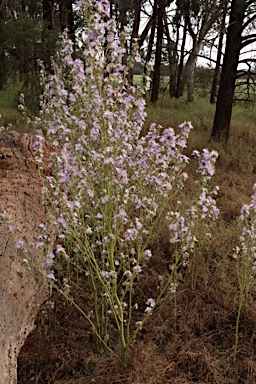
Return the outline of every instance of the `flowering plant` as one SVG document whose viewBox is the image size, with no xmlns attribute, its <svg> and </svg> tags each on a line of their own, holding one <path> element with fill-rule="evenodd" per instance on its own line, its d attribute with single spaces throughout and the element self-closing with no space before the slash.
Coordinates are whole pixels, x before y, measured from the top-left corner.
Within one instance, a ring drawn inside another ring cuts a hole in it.
<svg viewBox="0 0 256 384">
<path fill-rule="evenodd" d="M 46 178 L 43 190 L 44 203 L 52 209 L 52 217 L 60 235 L 55 254 L 47 253 L 43 268 L 52 284 L 68 299 L 72 301 L 88 320 L 101 343 L 125 365 L 129 348 L 141 328 L 155 309 L 167 295 L 175 292 L 177 271 L 186 266 L 197 241 L 196 222 L 207 226 L 209 221 L 216 218 L 218 213 L 213 195 L 216 191 L 209 189 L 208 184 L 213 174 L 217 153 L 206 150 L 194 153 L 199 163 L 197 188 L 194 192 L 194 204 L 187 210 L 183 210 L 178 198 L 188 176 L 185 171 L 189 159 L 182 152 L 186 146 L 189 133 L 192 128 L 190 123 L 181 124 L 177 133 L 171 128 L 164 129 L 153 123 L 144 137 L 141 133 L 146 116 L 144 98 L 149 82 L 143 87 L 129 86 L 127 80 L 129 69 L 137 58 L 136 51 L 132 54 L 127 65 L 122 65 L 125 48 L 126 30 L 118 43 L 115 22 L 109 17 L 109 3 L 105 0 L 96 1 L 79 1 L 80 11 L 86 13 L 83 59 L 73 59 L 73 44 L 64 32 L 61 38 L 58 54 L 53 64 L 53 74 L 47 77 L 42 66 L 41 77 L 44 92 L 41 102 L 41 115 L 36 120 L 38 127 L 43 129 L 56 148 L 51 158 L 52 175 Z M 152 256 L 151 241 L 162 220 L 168 225 L 173 253 L 169 274 L 154 297 L 148 297 L 144 307 L 140 307 L 134 298 L 136 285 Z M 90 285 L 90 292 L 85 293 L 92 303 L 87 314 L 78 306 L 70 292 L 73 275 L 69 272 L 72 266 L 79 274 L 78 286 L 82 293 L 85 280 Z M 113 323 L 117 329 L 121 352 L 111 343 L 109 335 Z M 39 135 L 34 148 L 40 166 L 43 157 L 42 139 Z M 41 226 L 41 233 L 35 247 L 44 247 L 48 228 Z M 60 288 L 58 276 L 61 272 L 64 277 Z"/>
<path fill-rule="evenodd" d="M 256 184 L 254 184 L 253 189 L 253 194 L 251 198 L 250 204 L 244 204 L 241 209 L 240 218 L 240 222 L 242 226 L 242 229 L 240 237 L 240 244 L 236 248 L 233 256 L 237 261 L 238 278 L 239 286 L 238 305 L 236 321 L 236 334 L 234 352 L 234 358 L 236 361 L 237 348 L 239 333 L 239 324 L 241 313 L 242 308 L 245 302 L 248 298 L 250 288 L 253 281 L 253 278 L 256 272 Z"/>
</svg>

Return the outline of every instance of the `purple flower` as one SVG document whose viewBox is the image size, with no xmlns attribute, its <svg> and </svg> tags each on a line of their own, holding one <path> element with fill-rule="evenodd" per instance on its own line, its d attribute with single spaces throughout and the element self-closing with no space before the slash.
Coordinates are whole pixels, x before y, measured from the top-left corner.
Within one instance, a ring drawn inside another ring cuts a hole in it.
<svg viewBox="0 0 256 384">
<path fill-rule="evenodd" d="M 130 270 L 126 270 L 123 274 L 123 276 L 127 277 L 129 280 L 132 275 L 131 271 Z"/>
<path fill-rule="evenodd" d="M 137 273 L 141 273 L 142 271 L 142 270 L 141 266 L 137 265 L 133 267 L 133 271 Z"/>
<path fill-rule="evenodd" d="M 60 217 L 57 219 L 57 223 L 61 224 L 64 229 L 68 228 L 67 227 L 67 223 L 66 220 L 62 217 Z"/>
<path fill-rule="evenodd" d="M 148 249 L 144 251 L 144 256 L 148 258 L 151 258 L 152 257 L 152 253 L 151 250 Z"/>
<path fill-rule="evenodd" d="M 14 243 L 16 244 L 14 244 L 16 249 L 19 249 L 23 247 L 24 246 L 24 242 L 25 241 L 19 240 Z"/>
<path fill-rule="evenodd" d="M 153 309 L 155 305 L 155 300 L 153 298 L 149 298 L 146 303 L 147 306 L 145 310 L 145 313 L 151 312 Z"/>
<path fill-rule="evenodd" d="M 49 280 L 56 280 L 53 272 L 52 272 L 48 274 L 47 277 Z"/>
</svg>

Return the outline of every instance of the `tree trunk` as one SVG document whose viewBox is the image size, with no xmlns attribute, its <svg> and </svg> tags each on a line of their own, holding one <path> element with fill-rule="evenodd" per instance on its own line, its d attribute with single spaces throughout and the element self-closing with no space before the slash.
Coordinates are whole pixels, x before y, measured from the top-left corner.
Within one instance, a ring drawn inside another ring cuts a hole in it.
<svg viewBox="0 0 256 384">
<path fill-rule="evenodd" d="M 120 31 L 123 31 L 127 26 L 128 25 L 127 12 L 129 8 L 129 2 L 122 0 L 117 0 L 116 2 L 118 6 L 119 12 Z M 122 64 L 125 66 L 127 66 L 128 62 L 128 58 L 129 54 L 128 49 L 128 45 L 126 41 L 125 43 L 125 52 L 122 58 Z"/>
<path fill-rule="evenodd" d="M 242 27 L 246 5 L 246 0 L 233 0 L 231 4 L 231 11 L 225 52 L 224 57 L 219 89 L 218 94 L 215 115 L 211 137 L 218 141 L 227 141 L 229 137 L 230 126 L 235 88 L 236 77 L 240 51 L 241 47 L 241 41 Z"/>
<path fill-rule="evenodd" d="M 154 69 L 152 85 L 151 99 L 151 103 L 155 104 L 157 102 L 159 95 L 160 84 L 161 66 L 162 53 L 163 33 L 163 14 L 164 10 L 162 6 L 158 6 L 160 7 L 157 10 L 157 34 L 156 49 L 155 58 Z"/>
<path fill-rule="evenodd" d="M 210 102 L 212 105 L 215 101 L 215 98 L 217 94 L 217 90 L 220 73 L 221 64 L 222 48 L 223 44 L 224 32 L 221 32 L 219 40 L 217 55 L 216 64 L 215 66 L 213 78 L 211 91 L 210 98 Z"/>
<path fill-rule="evenodd" d="M 182 40 L 180 56 L 180 60 L 178 68 L 177 81 L 177 86 L 176 88 L 175 97 L 178 98 L 182 96 L 184 91 L 185 82 L 183 80 L 183 70 L 184 66 L 185 50 L 186 41 L 187 29 L 187 20 L 185 17 L 185 22 L 183 36 Z"/>
<path fill-rule="evenodd" d="M 52 30 L 54 29 L 54 13 L 52 1 L 48 0 L 43 0 L 43 20 L 45 24 L 47 29 Z"/>
<path fill-rule="evenodd" d="M 0 55 L 0 90 L 3 90 L 4 88 L 4 86 L 6 82 L 6 78 L 5 71 L 6 73 L 5 62 L 5 56 L 4 52 L 1 52 Z"/>
<path fill-rule="evenodd" d="M 74 37 L 75 32 L 74 19 L 73 11 L 72 0 L 61 0 L 59 4 L 59 12 L 61 31 L 63 32 L 67 27 L 69 35 L 72 39 L 74 42 L 75 38 L 75 35 Z"/>
<path fill-rule="evenodd" d="M 221 29 L 218 46 L 217 57 L 216 62 L 213 79 L 210 98 L 210 102 L 212 105 L 215 101 L 215 98 L 217 94 L 217 89 L 220 73 L 221 64 L 222 50 L 224 35 L 225 22 L 227 10 L 227 4 L 228 2 L 226 0 L 226 4 L 224 9 L 223 10 L 223 16 L 222 20 Z"/>
<path fill-rule="evenodd" d="M 192 52 L 190 54 L 187 62 L 185 68 L 185 74 L 184 76 L 186 81 L 187 91 L 187 102 L 195 102 L 194 78 L 194 76 L 197 58 L 201 48 L 201 43 L 199 42 L 195 42 L 193 48 Z"/>
<path fill-rule="evenodd" d="M 147 72 L 147 66 L 151 59 L 152 54 L 155 35 L 156 25 L 156 16 L 157 18 L 156 11 L 156 0 L 154 0 L 153 12 L 152 19 L 152 25 L 149 38 L 147 50 L 145 61 L 144 70 L 144 76 Z"/>
<path fill-rule="evenodd" d="M 4 35 L 4 16 L 2 8 L 3 6 L 1 0 L 0 3 L 0 90 L 3 90 L 6 82 L 7 77 L 6 75 L 7 69 L 5 63 L 5 38 L 3 37 Z"/>
<path fill-rule="evenodd" d="M 34 321 L 40 306 L 48 297 L 48 289 L 45 279 L 35 270 L 29 271 L 25 266 L 22 259 L 31 257 L 32 262 L 41 266 L 45 256 L 41 251 L 29 251 L 25 254 L 15 247 L 15 241 L 20 238 L 28 248 L 29 242 L 35 242 L 38 234 L 38 224 L 47 222 L 47 216 L 42 200 L 42 186 L 37 173 L 37 166 L 33 156 L 33 136 L 29 134 L 20 134 L 13 132 L 0 134 L 0 175 L 1 181 L 0 185 L 1 209 L 10 217 L 11 223 L 20 228 L 19 233 L 15 235 L 8 228 L 8 223 L 0 217 L 0 301 L 1 305 L 0 318 L 0 384 L 17 384 L 17 359 L 20 350 L 30 332 L 34 327 Z M 49 151 L 49 147 L 46 142 L 44 150 Z"/>
<path fill-rule="evenodd" d="M 140 19 L 142 0 L 134 0 L 134 5 L 135 13 L 134 18 L 132 31 L 130 45 L 130 54 L 132 54 L 134 43 L 134 39 L 138 39 L 139 34 L 140 20 Z M 134 65 L 133 67 L 129 69 L 128 80 L 129 84 L 132 85 L 133 83 L 134 69 Z"/>
<path fill-rule="evenodd" d="M 168 60 L 169 64 L 169 94 L 170 98 L 176 97 L 175 96 L 176 89 L 177 73 L 178 57 L 176 44 L 174 42 L 171 38 L 169 31 L 167 16 L 165 10 L 164 13 L 164 18 L 165 34 L 167 41 Z"/>
</svg>

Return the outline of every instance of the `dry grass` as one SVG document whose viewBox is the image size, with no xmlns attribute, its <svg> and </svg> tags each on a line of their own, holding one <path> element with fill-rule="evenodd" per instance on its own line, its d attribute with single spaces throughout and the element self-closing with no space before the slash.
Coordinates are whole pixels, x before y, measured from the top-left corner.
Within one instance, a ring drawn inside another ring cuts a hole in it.
<svg viewBox="0 0 256 384">
<path fill-rule="evenodd" d="M 208 105 L 205 111 L 201 105 L 191 106 L 173 100 L 168 106 L 156 107 L 149 110 L 149 120 L 158 122 L 165 126 L 173 126 L 185 120 L 191 120 L 195 128 L 191 136 L 187 152 L 205 147 L 218 149 L 220 156 L 213 182 L 221 187 L 217 201 L 221 216 L 213 230 L 213 240 L 201 247 L 197 257 L 197 285 L 191 290 L 191 272 L 187 270 L 178 290 L 176 306 L 171 298 L 165 302 L 154 314 L 133 347 L 128 367 L 125 371 L 116 361 L 98 350 L 96 341 L 84 319 L 63 299 L 56 296 L 56 308 L 45 316 L 40 312 L 37 321 L 37 329 L 29 337 L 19 357 L 19 384 L 37 383 L 74 384 L 100 383 L 109 384 L 187 384 L 191 383 L 232 384 L 252 384 L 256 382 L 256 287 L 253 283 L 248 302 L 243 309 L 241 315 L 237 362 L 234 362 L 233 355 L 238 286 L 236 264 L 232 254 L 240 234 L 239 221 L 239 214 L 241 206 L 249 201 L 256 178 L 256 148 L 255 112 L 235 108 L 232 123 L 230 141 L 225 147 L 209 141 L 212 121 L 213 107 Z M 163 230 L 154 243 L 155 255 L 148 273 L 145 273 L 140 283 L 140 301 L 156 289 L 158 274 L 164 273 L 170 252 L 166 235 Z M 186 192 L 189 196 L 189 185 Z"/>
</svg>

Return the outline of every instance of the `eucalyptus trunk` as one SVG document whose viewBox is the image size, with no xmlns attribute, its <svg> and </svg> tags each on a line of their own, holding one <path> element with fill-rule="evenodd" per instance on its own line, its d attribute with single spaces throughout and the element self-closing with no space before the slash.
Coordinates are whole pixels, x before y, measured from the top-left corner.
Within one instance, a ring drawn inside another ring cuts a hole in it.
<svg viewBox="0 0 256 384">
<path fill-rule="evenodd" d="M 226 47 L 225 51 L 218 95 L 214 120 L 211 137 L 218 141 L 228 141 L 229 136 L 235 87 L 238 63 L 241 46 L 242 34 L 242 28 L 246 6 L 246 0 L 233 0 L 231 6 L 231 11 L 227 37 Z"/>
<path fill-rule="evenodd" d="M 164 10 L 160 5 L 157 11 L 157 34 L 156 49 L 155 58 L 154 69 L 152 85 L 151 99 L 151 103 L 155 104 L 158 100 L 160 87 L 161 67 L 162 52 L 163 36 L 163 30 L 164 32 L 163 23 L 163 18 Z"/>
<path fill-rule="evenodd" d="M 149 39 L 148 43 L 146 56 L 145 60 L 144 71 L 144 76 L 147 72 L 147 66 L 151 59 L 152 54 L 156 28 L 156 16 L 157 18 L 156 9 L 156 0 L 154 0 L 153 12 L 152 17 L 152 24 Z M 140 46 L 142 45 L 140 41 Z"/>
<path fill-rule="evenodd" d="M 185 84 L 183 74 L 184 65 L 185 51 L 186 40 L 187 32 L 187 19 L 185 19 L 184 31 L 183 34 L 181 48 L 179 65 L 178 66 L 177 81 L 177 85 L 175 95 L 176 99 L 177 98 L 181 97 L 183 95 L 184 89 Z"/>
<path fill-rule="evenodd" d="M 217 89 L 220 75 L 221 66 L 222 50 L 224 37 L 225 23 L 227 11 L 227 7 L 228 1 L 226 1 L 225 7 L 223 10 L 223 15 L 222 20 L 221 29 L 218 46 L 217 56 L 212 85 L 210 99 L 210 103 L 214 104 L 217 93 Z"/>
<path fill-rule="evenodd" d="M 187 90 L 187 101 L 190 102 L 195 102 L 195 95 L 194 76 L 197 58 L 201 48 L 201 43 L 196 43 L 194 46 L 193 50 L 189 57 L 185 67 L 185 75 Z"/>
</svg>

